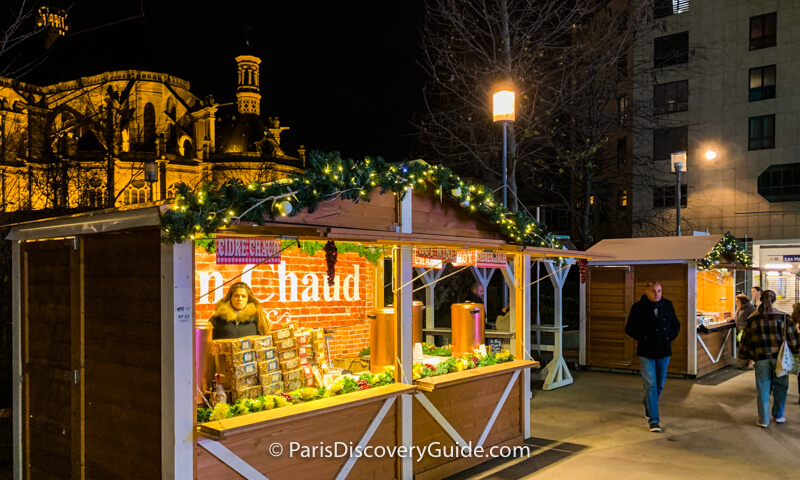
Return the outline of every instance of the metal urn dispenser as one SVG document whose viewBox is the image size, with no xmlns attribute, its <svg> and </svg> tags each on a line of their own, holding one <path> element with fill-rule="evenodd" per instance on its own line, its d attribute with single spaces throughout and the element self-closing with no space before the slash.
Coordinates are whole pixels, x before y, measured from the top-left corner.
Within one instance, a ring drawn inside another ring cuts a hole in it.
<svg viewBox="0 0 800 480">
<path fill-rule="evenodd" d="M 195 368 L 196 386 L 204 393 L 210 393 L 213 387 L 212 383 L 215 371 L 215 365 L 212 356 L 212 337 L 213 325 L 207 320 L 197 320 L 195 327 L 195 349 L 196 353 Z M 206 405 L 201 392 L 195 391 L 197 405 Z"/>
<path fill-rule="evenodd" d="M 367 315 L 372 321 L 371 327 L 370 348 L 370 371 L 374 373 L 381 372 L 386 365 L 394 365 L 395 339 L 395 308 L 383 308 L 377 309 Z"/>
<path fill-rule="evenodd" d="M 422 301 L 412 301 L 412 343 L 423 343 L 423 313 L 425 308 L 426 308 Z"/>
<path fill-rule="evenodd" d="M 458 303 L 451 306 L 452 355 L 471 354 L 479 345 L 484 343 L 484 305 L 477 303 Z"/>
</svg>

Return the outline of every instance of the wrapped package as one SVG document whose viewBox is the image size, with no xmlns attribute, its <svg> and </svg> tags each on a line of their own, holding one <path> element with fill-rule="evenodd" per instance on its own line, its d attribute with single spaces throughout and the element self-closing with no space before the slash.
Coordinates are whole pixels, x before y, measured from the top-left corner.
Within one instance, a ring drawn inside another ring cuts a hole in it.
<svg viewBox="0 0 800 480">
<path fill-rule="evenodd" d="M 300 363 L 298 358 L 295 358 L 284 362 L 280 362 L 280 367 L 281 371 L 286 372 L 292 370 L 294 370 L 300 367 Z"/>
<path fill-rule="evenodd" d="M 283 381 L 285 382 L 290 381 L 299 380 L 305 377 L 304 369 L 299 368 L 294 370 L 288 371 L 283 373 Z"/>
<path fill-rule="evenodd" d="M 297 380 L 286 382 L 284 382 L 284 390 L 285 392 L 289 392 L 295 390 L 297 390 L 307 385 L 305 379 L 302 380 Z"/>
<path fill-rule="evenodd" d="M 273 346 L 273 339 L 272 335 L 267 335 L 263 336 L 250 336 L 252 342 L 253 348 L 258 351 L 263 350 L 269 348 Z"/>
<path fill-rule="evenodd" d="M 283 392 L 284 384 L 280 381 L 268 384 L 263 384 L 261 388 L 261 394 L 266 396 L 267 395 L 273 395 L 278 394 Z"/>
<path fill-rule="evenodd" d="M 269 360 L 258 362 L 258 371 L 261 375 L 271 372 L 278 371 L 280 368 L 280 364 L 277 358 Z"/>
<path fill-rule="evenodd" d="M 308 334 L 304 333 L 299 335 L 295 337 L 299 346 L 307 346 L 309 343 L 309 339 Z"/>
<path fill-rule="evenodd" d="M 216 368 L 217 373 L 222 374 L 222 382 L 227 388 L 230 384 L 236 378 L 259 373 L 258 364 L 254 362 L 237 365 L 226 361 L 226 356 L 216 356 L 217 363 Z"/>
<path fill-rule="evenodd" d="M 283 339 L 275 342 L 275 345 L 279 353 L 289 350 L 296 350 L 298 348 L 296 339 L 292 337 L 292 338 Z"/>
<path fill-rule="evenodd" d="M 287 350 L 280 353 L 278 355 L 279 360 L 282 361 L 290 360 L 296 358 L 298 358 L 298 352 L 295 348 L 295 350 Z"/>
<path fill-rule="evenodd" d="M 239 399 L 244 398 L 249 398 L 254 399 L 261 395 L 262 387 L 258 385 L 250 387 L 244 387 L 240 389 L 231 389 L 231 397 L 233 402 Z"/>
<path fill-rule="evenodd" d="M 295 337 L 292 329 L 287 328 L 280 330 L 276 330 L 272 332 L 274 343 L 276 343 L 281 340 Z"/>
<path fill-rule="evenodd" d="M 258 351 L 258 361 L 260 362 L 273 359 L 277 357 L 277 350 L 274 348 L 267 348 Z"/>
<path fill-rule="evenodd" d="M 260 374 L 260 381 L 261 385 L 266 385 L 274 383 L 278 383 L 283 381 L 282 372 L 278 371 L 274 371 L 272 372 Z"/>
<path fill-rule="evenodd" d="M 231 384 L 231 388 L 236 389 L 241 389 L 246 387 L 250 387 L 259 385 L 259 377 L 258 373 L 248 375 L 236 377 L 232 380 Z"/>
<path fill-rule="evenodd" d="M 246 351 L 254 350 L 252 339 L 253 337 L 248 336 L 234 339 L 213 340 L 212 353 L 217 354 L 222 353 L 220 354 L 234 355 Z"/>
</svg>

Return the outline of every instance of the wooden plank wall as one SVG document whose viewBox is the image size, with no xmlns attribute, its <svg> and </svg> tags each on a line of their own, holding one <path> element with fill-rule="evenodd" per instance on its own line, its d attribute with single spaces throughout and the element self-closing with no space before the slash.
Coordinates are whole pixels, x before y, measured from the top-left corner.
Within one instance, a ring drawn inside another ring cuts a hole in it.
<svg viewBox="0 0 800 480">
<path fill-rule="evenodd" d="M 85 236 L 85 394 L 86 398 L 85 433 L 87 466 L 86 477 L 92 479 L 127 478 L 161 478 L 160 315 L 160 241 L 157 229 L 116 234 Z"/>
<path fill-rule="evenodd" d="M 587 279 L 587 347 L 587 364 L 591 366 L 611 368 L 632 368 L 632 359 L 635 352 L 633 340 L 625 334 L 624 329 L 633 300 L 633 279 L 632 270 L 627 267 L 590 267 Z"/>
<path fill-rule="evenodd" d="M 476 445 L 512 374 L 513 373 L 480 379 L 436 389 L 432 392 L 418 393 L 426 396 L 465 441 Z M 510 441 L 516 441 L 518 446 L 522 440 L 522 428 L 520 420 L 520 374 L 483 445 L 487 452 L 493 445 L 502 445 Z M 439 442 L 437 448 L 450 450 L 455 448 L 455 443 L 429 413 L 417 401 L 413 401 L 413 443 L 420 448 Z M 419 461 L 414 461 L 414 478 L 431 479 L 444 478 L 483 462 L 485 459 L 472 457 L 455 459 L 444 455 L 437 457 L 427 455 Z"/>
<path fill-rule="evenodd" d="M 302 418 L 290 422 L 231 435 L 220 442 L 230 451 L 271 480 L 326 480 L 334 478 L 346 461 L 346 456 L 323 455 L 319 448 L 326 447 L 338 455 L 345 452 L 345 447 L 355 447 L 384 403 L 384 399 L 324 414 Z M 389 455 L 359 458 L 348 475 L 347 480 L 388 480 L 396 478 L 395 459 Z M 203 448 L 198 446 L 195 450 L 197 457 L 196 478 L 202 480 L 238 480 L 242 477 Z M 397 401 L 394 402 L 368 444 L 373 447 L 397 445 Z M 297 442 L 299 447 L 318 448 L 317 453 L 303 457 L 302 450 L 290 454 L 291 442 Z M 282 454 L 272 457 L 269 448 L 276 443 L 282 447 Z"/>
<path fill-rule="evenodd" d="M 715 364 L 697 340 L 697 375 L 700 376 L 707 374 L 722 368 L 728 365 L 732 365 L 736 363 L 733 353 L 736 331 L 735 327 L 731 326 L 713 330 L 707 334 L 698 333 L 698 338 L 702 338 L 712 356 L 716 358 L 719 354 L 719 359 Z"/>
<path fill-rule="evenodd" d="M 687 319 L 688 297 L 688 267 L 684 264 L 666 264 L 664 265 L 635 265 L 634 270 L 635 285 L 634 290 L 634 300 L 638 301 L 644 293 L 647 282 L 658 281 L 662 286 L 662 296 L 672 302 L 681 325 L 681 329 L 678 338 L 672 342 L 672 355 L 668 371 L 670 373 L 688 374 L 689 370 L 688 363 L 688 338 L 687 333 L 689 328 L 694 328 L 695 318 Z M 635 369 L 639 369 L 638 358 L 634 358 Z"/>
<path fill-rule="evenodd" d="M 71 392 L 73 387 L 71 361 L 70 263 L 70 242 L 60 240 L 24 244 L 23 276 L 27 276 L 24 287 L 24 293 L 27 298 L 27 320 L 23 333 L 24 378 L 25 394 L 24 416 L 27 430 L 22 432 L 26 446 L 26 477 L 36 479 L 63 479 L 71 470 L 71 439 L 72 435 L 71 418 Z"/>
<path fill-rule="evenodd" d="M 640 366 L 636 352 L 636 342 L 624 333 L 625 324 L 632 305 L 643 296 L 648 282 L 657 281 L 662 285 L 663 297 L 672 301 L 681 324 L 681 330 L 678 337 L 672 344 L 672 356 L 669 368 L 670 373 L 689 374 L 687 328 L 694 328 L 694 319 L 687 319 L 688 297 L 688 267 L 684 264 L 664 264 L 660 265 L 637 265 L 627 268 L 590 267 L 587 283 L 587 365 L 595 367 L 639 370 Z"/>
</svg>

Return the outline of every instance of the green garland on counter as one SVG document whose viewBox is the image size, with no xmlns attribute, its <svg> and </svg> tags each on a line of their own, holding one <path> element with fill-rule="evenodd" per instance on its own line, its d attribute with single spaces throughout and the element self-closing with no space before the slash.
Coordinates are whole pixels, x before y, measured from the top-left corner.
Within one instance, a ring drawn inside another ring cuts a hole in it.
<svg viewBox="0 0 800 480">
<path fill-rule="evenodd" d="M 728 231 L 723 237 L 705 257 L 698 262 L 698 270 L 702 271 L 710 268 L 720 263 L 736 263 L 748 267 L 752 265 L 752 258 L 745 253 L 744 249 L 740 248 L 737 239 Z"/>
<path fill-rule="evenodd" d="M 237 179 L 231 179 L 220 185 L 205 183 L 196 191 L 183 182 L 178 185 L 173 207 L 160 216 L 161 240 L 166 243 L 180 243 L 208 236 L 229 225 L 241 222 L 263 225 L 279 216 L 292 216 L 304 210 L 314 212 L 322 202 L 340 199 L 356 201 L 369 201 L 369 194 L 376 190 L 382 193 L 391 191 L 402 199 L 410 191 L 423 191 L 432 185 L 441 199 L 445 196 L 456 201 L 470 213 L 476 212 L 500 228 L 501 232 L 512 242 L 518 244 L 554 248 L 561 247 L 551 234 L 525 211 L 512 212 L 496 201 L 493 190 L 482 185 L 468 184 L 443 165 L 432 166 L 420 160 L 403 163 L 387 163 L 381 158 L 366 158 L 362 161 L 342 158 L 338 152 L 324 153 L 314 151 L 309 154 L 305 171 L 276 182 L 243 184 Z"/>
<path fill-rule="evenodd" d="M 330 397 L 383 386 L 394 383 L 394 366 L 386 366 L 382 372 L 375 374 L 368 372 L 361 373 L 357 381 L 348 376 L 343 376 L 336 379 L 330 388 L 321 388 L 305 387 L 292 392 L 273 395 L 260 396 L 254 399 L 248 398 L 242 398 L 231 404 L 222 401 L 211 408 L 198 408 L 196 414 L 198 423 L 224 419 L 242 415 L 286 407 Z"/>
</svg>

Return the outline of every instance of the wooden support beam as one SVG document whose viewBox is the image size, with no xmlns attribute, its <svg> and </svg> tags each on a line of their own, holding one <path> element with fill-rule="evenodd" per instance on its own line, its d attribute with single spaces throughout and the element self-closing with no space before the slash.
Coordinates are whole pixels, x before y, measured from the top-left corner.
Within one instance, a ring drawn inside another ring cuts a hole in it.
<svg viewBox="0 0 800 480">
<path fill-rule="evenodd" d="M 74 241 L 74 247 L 70 253 L 70 278 L 71 338 L 71 366 L 73 374 L 73 382 L 71 396 L 71 408 L 72 412 L 71 425 L 71 434 L 72 480 L 85 479 L 86 458 L 85 433 L 85 327 L 84 316 L 85 310 L 84 297 L 84 245 L 80 236 L 75 236 Z"/>
</svg>

